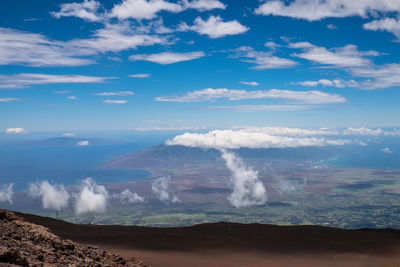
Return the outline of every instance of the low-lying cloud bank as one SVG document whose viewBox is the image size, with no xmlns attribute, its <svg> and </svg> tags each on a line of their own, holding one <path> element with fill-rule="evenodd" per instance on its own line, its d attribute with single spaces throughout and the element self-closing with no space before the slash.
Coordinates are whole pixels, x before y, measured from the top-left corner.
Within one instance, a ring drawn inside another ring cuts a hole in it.
<svg viewBox="0 0 400 267">
<path fill-rule="evenodd" d="M 0 187 L 0 203 L 3 202 L 10 202 L 8 203 L 13 204 L 12 197 L 13 199 L 13 183 L 9 183 L 11 184 L 5 184 Z"/>
<path fill-rule="evenodd" d="M 33 198 L 41 198 L 42 204 L 43 209 L 51 209 L 59 211 L 68 206 L 70 195 L 66 190 L 63 185 L 52 185 L 46 181 L 38 182 L 30 184 L 28 191 L 28 195 Z"/>
<path fill-rule="evenodd" d="M 177 196 L 173 195 L 169 192 L 169 185 L 171 178 L 170 176 L 165 176 L 155 179 L 152 183 L 152 192 L 156 194 L 159 200 L 160 200 L 165 203 L 169 203 L 170 202 L 175 203 L 180 202 L 179 198 Z"/>
<path fill-rule="evenodd" d="M 348 139 L 331 138 L 329 135 L 339 135 L 338 131 L 334 131 L 327 129 L 307 129 L 276 127 L 265 127 L 261 128 L 251 127 L 237 127 L 229 130 L 216 130 L 205 133 L 185 133 L 165 142 L 168 145 L 180 145 L 188 147 L 197 147 L 207 149 L 218 149 L 221 153 L 222 159 L 224 159 L 228 168 L 231 172 L 230 184 L 232 192 L 228 199 L 233 206 L 238 207 L 242 207 L 265 204 L 267 198 L 267 194 L 264 186 L 258 179 L 257 172 L 251 168 L 247 167 L 241 159 L 237 155 L 230 151 L 231 149 L 250 148 L 294 148 L 315 146 L 342 145 L 358 143 Z"/>
</svg>

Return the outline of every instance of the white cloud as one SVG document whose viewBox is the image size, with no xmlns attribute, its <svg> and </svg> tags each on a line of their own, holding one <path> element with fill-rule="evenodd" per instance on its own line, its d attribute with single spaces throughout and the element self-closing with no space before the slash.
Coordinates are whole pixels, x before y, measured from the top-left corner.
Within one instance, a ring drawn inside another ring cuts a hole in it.
<svg viewBox="0 0 400 267">
<path fill-rule="evenodd" d="M 118 194 L 114 194 L 113 196 L 121 201 L 121 203 L 142 203 L 144 202 L 144 198 L 140 196 L 136 193 L 132 193 L 129 189 L 127 189 Z"/>
<path fill-rule="evenodd" d="M 293 148 L 314 146 L 343 145 L 353 143 L 349 140 L 339 139 L 330 139 L 320 136 L 326 134 L 327 130 L 320 129 L 316 130 L 299 129 L 295 128 L 269 127 L 260 128 L 252 127 L 239 127 L 235 129 L 225 130 L 216 130 L 205 133 L 186 133 L 176 136 L 171 140 L 166 140 L 166 145 L 179 145 L 189 147 L 198 147 L 206 149 L 214 148 L 220 151 L 221 155 L 232 174 L 230 182 L 233 189 L 232 193 L 228 198 L 232 205 L 236 207 L 241 207 L 264 204 L 267 199 L 266 191 L 264 185 L 258 180 L 257 171 L 247 167 L 240 158 L 228 149 L 251 148 Z"/>
<path fill-rule="evenodd" d="M 191 130 L 195 131 L 199 130 L 203 130 L 207 129 L 207 127 L 193 126 L 168 126 L 164 127 L 152 127 L 138 128 L 134 128 L 131 130 L 138 131 L 186 131 Z"/>
<path fill-rule="evenodd" d="M 144 73 L 142 74 L 136 74 L 128 75 L 129 77 L 134 78 L 146 78 L 150 77 L 150 74 Z"/>
<path fill-rule="evenodd" d="M 346 103 L 346 98 L 336 94 L 331 94 L 319 91 L 299 91 L 281 90 L 275 89 L 259 91 L 234 90 L 222 88 L 216 89 L 208 88 L 205 89 L 189 92 L 182 96 L 172 97 L 156 97 L 155 101 L 180 102 L 191 102 L 214 101 L 218 99 L 226 99 L 234 101 L 236 100 L 257 99 L 282 99 L 300 103 L 313 104 Z"/>
<path fill-rule="evenodd" d="M 52 185 L 46 181 L 38 182 L 30 184 L 28 191 L 28 196 L 35 198 L 41 198 L 42 204 L 43 209 L 53 209 L 59 211 L 67 207 L 69 202 L 70 196 L 68 192 L 65 189 L 63 185 Z"/>
<path fill-rule="evenodd" d="M 6 131 L 7 134 L 23 134 L 28 132 L 22 128 L 7 128 Z"/>
<path fill-rule="evenodd" d="M 50 12 L 52 16 L 56 17 L 57 18 L 75 16 L 73 17 L 77 17 L 90 21 L 95 21 L 93 22 L 100 21 L 101 17 L 97 14 L 97 11 L 100 7 L 100 3 L 96 1 L 92 0 L 84 0 L 84 1 L 80 3 L 75 3 L 77 2 L 62 4 L 60 5 L 61 9 L 59 12 Z"/>
<path fill-rule="evenodd" d="M 181 12 L 187 9 L 195 9 L 201 12 L 210 10 L 215 9 L 224 9 L 227 7 L 223 3 L 217 0 L 197 0 L 189 1 L 185 0 L 173 2 L 162 0 L 123 0 L 122 3 L 115 5 L 112 9 L 109 16 L 111 17 L 115 17 L 121 20 L 131 18 L 139 20 L 148 19 L 152 19 L 156 17 L 158 13 L 163 11 L 168 12 L 176 13 Z"/>
<path fill-rule="evenodd" d="M 252 47 L 243 46 L 234 50 L 235 54 L 233 57 L 242 58 L 242 61 L 252 63 L 256 65 L 250 69 L 262 70 L 267 69 L 274 69 L 287 68 L 292 67 L 298 64 L 297 62 L 285 58 L 281 58 L 273 55 L 272 51 L 268 52 L 255 51 Z"/>
<path fill-rule="evenodd" d="M 372 129 L 364 127 L 358 128 L 349 127 L 342 133 L 345 135 L 370 135 L 375 136 L 379 135 L 384 134 L 384 131 L 381 129 Z"/>
<path fill-rule="evenodd" d="M 102 83 L 109 79 L 114 79 L 110 77 L 101 77 L 78 75 L 54 75 L 48 74 L 26 73 L 20 73 L 22 74 L 6 75 L 0 75 L 0 89 L 16 89 L 25 88 L 34 85 L 51 84 L 74 83 Z"/>
<path fill-rule="evenodd" d="M 0 188 L 0 203 L 3 202 L 8 202 L 11 204 L 13 204 L 13 200 L 12 202 L 14 192 L 13 191 L 13 183 L 9 183 L 11 184 L 3 184 Z"/>
<path fill-rule="evenodd" d="M 50 40 L 43 35 L 24 32 L 5 28 L 0 28 L 0 65 L 22 64 L 30 66 L 76 66 L 92 64 L 95 63 L 91 60 L 83 58 L 76 58 L 81 54 L 76 51 L 74 52 L 70 49 L 66 47 L 66 43 L 63 42 Z"/>
<path fill-rule="evenodd" d="M 303 49 L 305 51 L 302 53 L 296 53 L 291 55 L 308 60 L 314 62 L 318 64 L 335 66 L 336 67 L 364 67 L 372 64 L 371 60 L 364 56 L 376 56 L 380 54 L 375 51 L 358 51 L 357 46 L 349 44 L 343 47 L 335 48 L 330 50 L 324 47 L 319 47 L 307 42 L 290 43 L 289 46 L 291 48 Z"/>
<path fill-rule="evenodd" d="M 136 61 L 140 60 L 144 61 L 148 61 L 164 65 L 171 64 L 184 61 L 187 61 L 200 58 L 205 56 L 204 52 L 198 51 L 194 52 L 180 53 L 169 52 L 165 52 L 156 54 L 139 54 L 130 56 L 129 59 L 132 61 Z"/>
<path fill-rule="evenodd" d="M 350 69 L 349 72 L 354 76 L 367 78 L 367 80 L 361 83 L 359 89 L 371 90 L 380 89 L 397 86 L 400 86 L 400 64 L 384 64 L 386 65 L 370 66 Z"/>
<path fill-rule="evenodd" d="M 20 99 L 18 98 L 4 97 L 6 98 L 0 98 L 0 102 L 11 102 L 20 101 Z"/>
<path fill-rule="evenodd" d="M 112 92 L 107 92 L 97 93 L 93 93 L 93 95 L 102 96 L 130 96 L 134 95 L 134 93 L 130 91 L 116 91 Z"/>
<path fill-rule="evenodd" d="M 65 137 L 74 137 L 77 135 L 73 133 L 63 133 L 62 136 Z"/>
<path fill-rule="evenodd" d="M 106 211 L 106 202 L 108 197 L 108 193 L 104 186 L 96 184 L 94 180 L 90 178 L 86 178 L 82 183 L 79 194 L 75 195 L 75 213 L 79 215 L 85 213 L 102 213 Z"/>
<path fill-rule="evenodd" d="M 206 22 L 202 18 L 198 17 L 194 20 L 194 24 L 191 26 L 186 25 L 188 24 L 183 23 L 179 26 L 179 30 L 184 31 L 191 30 L 196 32 L 202 35 L 208 35 L 211 39 L 221 38 L 229 35 L 233 35 L 242 34 L 248 31 L 249 28 L 241 24 L 236 20 L 224 22 L 220 16 L 214 17 L 216 16 L 210 16 Z"/>
<path fill-rule="evenodd" d="M 214 9 L 226 9 L 226 5 L 221 2 L 217 0 L 194 0 L 188 3 L 189 7 L 190 8 L 195 9 L 201 12 L 204 11 L 206 11 Z"/>
<path fill-rule="evenodd" d="M 327 27 L 329 30 L 336 30 L 338 27 L 336 25 L 332 24 L 328 24 Z"/>
<path fill-rule="evenodd" d="M 271 133 L 268 128 L 240 128 L 242 129 L 226 130 L 214 130 L 204 134 L 196 133 L 186 133 L 175 137 L 171 140 L 166 141 L 166 145 L 180 145 L 190 147 L 199 147 L 207 149 L 211 148 L 220 149 L 259 148 L 293 148 L 313 146 L 342 145 L 353 143 L 351 140 L 339 139 L 329 139 L 322 137 L 317 137 L 313 136 L 309 137 L 288 136 Z"/>
<path fill-rule="evenodd" d="M 231 172 L 231 185 L 233 190 L 231 194 L 228 199 L 233 206 L 237 208 L 241 207 L 245 207 L 255 205 L 261 205 L 265 203 L 267 199 L 266 189 L 262 183 L 258 179 L 258 173 L 251 168 L 247 167 L 239 157 L 232 152 L 225 150 L 221 150 L 221 156 L 225 161 L 228 168 Z"/>
<path fill-rule="evenodd" d="M 112 8 L 110 15 L 112 17 L 116 17 L 119 19 L 125 19 L 129 18 L 140 19 L 150 19 L 155 18 L 158 12 L 162 11 L 166 11 L 175 13 L 180 12 L 184 9 L 182 5 L 178 3 L 172 3 L 167 1 L 161 0 L 125 0 L 121 3 L 116 5 Z"/>
<path fill-rule="evenodd" d="M 382 18 L 384 19 L 375 20 L 370 22 L 363 25 L 363 28 L 367 30 L 380 31 L 385 31 L 389 32 L 393 34 L 398 38 L 400 39 L 400 21 L 399 19 L 391 18 Z"/>
<path fill-rule="evenodd" d="M 69 90 L 63 90 L 61 91 L 53 91 L 54 94 L 67 94 L 73 92 Z"/>
<path fill-rule="evenodd" d="M 385 153 L 392 154 L 393 152 L 390 148 L 386 147 L 380 150 Z"/>
<path fill-rule="evenodd" d="M 258 86 L 260 84 L 257 82 L 253 81 L 247 82 L 249 81 L 241 81 L 240 83 L 242 84 L 254 86 Z"/>
<path fill-rule="evenodd" d="M 77 142 L 77 146 L 81 146 L 81 147 L 85 146 L 89 146 L 90 144 L 91 143 L 87 140 L 85 140 Z"/>
<path fill-rule="evenodd" d="M 108 104 L 125 104 L 129 101 L 123 100 L 104 100 L 103 103 Z"/>
<path fill-rule="evenodd" d="M 375 16 L 377 13 L 396 12 L 400 12 L 400 2 L 395 0 L 383 0 L 379 1 L 369 0 L 354 0 L 350 1 L 346 0 L 296 0 L 289 2 L 281 0 L 273 0 L 262 3 L 255 11 L 255 13 L 261 15 L 268 15 L 283 16 L 312 21 L 319 20 L 332 17 L 336 18 L 340 18 L 354 16 L 359 16 L 365 18 L 370 14 Z"/>
<path fill-rule="evenodd" d="M 158 199 L 165 203 L 171 202 L 173 203 L 180 202 L 179 198 L 178 197 L 171 194 L 170 195 L 169 189 L 169 185 L 171 178 L 170 176 L 164 176 L 156 179 L 152 182 L 152 192 L 157 195 Z"/>
<path fill-rule="evenodd" d="M 79 98 L 75 96 L 69 96 L 65 98 L 72 100 L 76 100 Z"/>
<path fill-rule="evenodd" d="M 359 87 L 359 83 L 354 80 L 350 80 L 346 81 L 342 79 L 336 78 L 338 79 L 330 80 L 326 79 L 322 79 L 315 81 L 303 81 L 295 83 L 303 86 L 307 86 L 314 87 L 319 85 L 333 87 L 341 88 L 350 87 Z"/>
<path fill-rule="evenodd" d="M 266 111 L 296 111 L 309 110 L 317 107 L 309 105 L 235 105 L 233 106 L 214 106 L 210 107 L 210 108 L 222 110 L 230 110 L 242 112 L 247 112 Z"/>
</svg>

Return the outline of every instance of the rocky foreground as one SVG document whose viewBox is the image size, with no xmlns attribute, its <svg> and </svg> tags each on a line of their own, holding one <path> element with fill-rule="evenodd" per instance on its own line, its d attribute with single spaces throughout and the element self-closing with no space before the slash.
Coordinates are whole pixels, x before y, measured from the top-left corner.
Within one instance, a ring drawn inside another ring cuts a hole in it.
<svg viewBox="0 0 400 267">
<path fill-rule="evenodd" d="M 96 266 L 100 267 L 107 266 L 119 266 L 144 267 L 145 265 L 134 258 L 126 259 L 115 254 L 111 254 L 94 246 L 84 245 L 68 240 L 64 240 L 54 234 L 46 227 L 27 222 L 21 217 L 12 212 L 4 210 L 0 210 L 0 266 L 91 266 Z"/>
</svg>

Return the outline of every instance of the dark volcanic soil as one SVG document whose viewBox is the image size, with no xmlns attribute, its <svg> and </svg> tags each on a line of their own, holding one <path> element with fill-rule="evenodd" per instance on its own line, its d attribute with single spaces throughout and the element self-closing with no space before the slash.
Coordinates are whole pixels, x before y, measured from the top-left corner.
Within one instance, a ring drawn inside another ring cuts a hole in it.
<svg viewBox="0 0 400 267">
<path fill-rule="evenodd" d="M 19 214 L 27 221 L 48 227 L 57 235 L 79 242 L 98 246 L 109 251 L 128 257 L 135 255 L 139 259 L 154 267 L 194 267 L 207 266 L 230 267 L 243 266 L 250 267 L 275 266 L 400 266 L 400 230 L 348 230 L 316 226 L 277 226 L 253 224 L 249 225 L 226 223 L 204 224 L 190 227 L 174 228 L 161 228 L 85 225 L 77 225 L 53 219 L 26 214 Z"/>
<path fill-rule="evenodd" d="M 17 216 L 12 212 L 0 210 L 0 266 L 44 266 L 48 267 L 55 266 L 91 266 L 95 267 L 108 266 L 120 266 L 143 267 L 144 265 L 133 258 L 128 260 L 92 246 L 79 244 L 69 240 L 64 240 L 53 234 L 45 227 L 28 222 Z"/>
</svg>

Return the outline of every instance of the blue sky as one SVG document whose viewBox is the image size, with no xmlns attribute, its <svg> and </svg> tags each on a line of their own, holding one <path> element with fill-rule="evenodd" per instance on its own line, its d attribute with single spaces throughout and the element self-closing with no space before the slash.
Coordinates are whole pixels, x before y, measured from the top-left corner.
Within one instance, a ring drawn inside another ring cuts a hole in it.
<svg viewBox="0 0 400 267">
<path fill-rule="evenodd" d="M 183 1 L 151 0 L 85 1 L 47 1 L 12 0 L 0 2 L 0 129 L 5 132 L 7 128 L 21 128 L 28 132 L 53 131 L 157 129 L 224 128 L 235 126 L 340 127 L 398 127 L 400 110 L 400 48 L 400 2 L 396 0 L 376 1 L 346 0 L 244 1 L 191 0 Z"/>
</svg>

